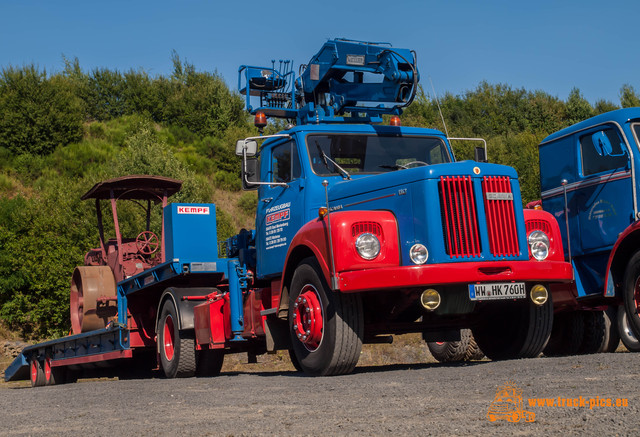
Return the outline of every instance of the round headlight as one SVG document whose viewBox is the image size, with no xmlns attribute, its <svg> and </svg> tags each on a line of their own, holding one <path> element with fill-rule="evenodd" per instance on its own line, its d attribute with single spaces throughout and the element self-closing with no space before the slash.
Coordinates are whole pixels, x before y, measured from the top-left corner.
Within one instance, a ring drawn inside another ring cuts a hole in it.
<svg viewBox="0 0 640 437">
<path fill-rule="evenodd" d="M 373 259 L 377 257 L 380 251 L 381 246 L 379 241 L 377 237 L 370 233 L 364 233 L 359 236 L 356 240 L 355 246 L 358 253 L 361 257 L 367 260 Z"/>
<path fill-rule="evenodd" d="M 530 233 L 528 237 L 528 243 L 530 247 L 531 253 L 534 258 L 539 261 L 546 259 L 549 253 L 550 242 L 548 236 L 543 232 L 538 230 Z"/>
<path fill-rule="evenodd" d="M 419 265 L 423 264 L 427 261 L 428 257 L 428 252 L 427 248 L 423 245 L 418 243 L 412 246 L 410 250 L 410 257 L 413 263 Z"/>
</svg>

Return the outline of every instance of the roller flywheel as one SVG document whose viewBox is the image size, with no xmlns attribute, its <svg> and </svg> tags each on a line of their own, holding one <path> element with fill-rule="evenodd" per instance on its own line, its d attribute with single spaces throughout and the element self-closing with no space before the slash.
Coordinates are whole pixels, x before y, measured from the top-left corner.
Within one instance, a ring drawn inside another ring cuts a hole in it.
<svg viewBox="0 0 640 437">
<path fill-rule="evenodd" d="M 117 313 L 116 292 L 116 283 L 111 269 L 106 266 L 78 266 L 74 271 L 71 283 L 70 298 L 70 313 L 73 335 L 103 328 L 114 318 Z"/>
</svg>

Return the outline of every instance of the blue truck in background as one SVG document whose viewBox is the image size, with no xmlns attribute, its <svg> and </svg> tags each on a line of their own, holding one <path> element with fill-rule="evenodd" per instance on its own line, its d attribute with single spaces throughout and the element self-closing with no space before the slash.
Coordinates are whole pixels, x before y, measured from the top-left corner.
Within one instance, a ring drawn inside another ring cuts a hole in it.
<svg viewBox="0 0 640 437">
<path fill-rule="evenodd" d="M 555 326 L 545 354 L 571 354 L 579 352 L 615 351 L 620 338 L 629 351 L 640 351 L 640 318 L 638 314 L 640 307 L 640 216 L 638 197 L 640 182 L 637 175 L 640 170 L 640 108 L 625 108 L 593 117 L 548 136 L 539 144 L 541 195 L 541 207 L 557 218 L 564 243 L 565 257 L 573 266 L 576 280 L 567 284 L 556 284 L 552 286 L 556 310 Z"/>
<path fill-rule="evenodd" d="M 218 247 L 214 204 L 170 204 L 168 199 L 180 189 L 180 180 L 135 174 L 98 183 L 82 197 L 96 202 L 101 247 L 89 250 L 83 266 L 76 267 L 71 284 L 71 318 L 73 335 L 27 347 L 5 372 L 5 380 L 28 379 L 36 386 L 72 381 L 90 371 L 161 370 L 167 378 L 219 374 L 225 354 L 243 352 L 255 363 L 257 354 L 288 350 L 294 367 L 311 375 L 343 375 L 355 369 L 363 343 L 391 342 L 394 334 L 421 333 L 428 342 L 460 341 L 460 329 L 470 329 L 478 345 L 490 359 L 535 357 L 544 349 L 551 335 L 554 308 L 549 287 L 573 280 L 571 265 L 564 260 L 561 232 L 552 214 L 522 208 L 518 176 L 512 168 L 485 162 L 486 149 L 478 148 L 476 161 L 455 161 L 449 138 L 438 130 L 401 126 L 399 116 L 416 94 L 419 77 L 415 52 L 386 44 L 337 39 L 327 41 L 296 76 L 291 61 L 272 62 L 271 67 L 240 66 L 239 89 L 261 135 L 237 141 L 236 152 L 242 159 L 241 176 L 244 190 L 258 190 L 255 230 L 243 230 Z M 125 238 L 119 231 L 118 204 L 133 200 L 147 210 L 146 228 L 134 238 Z M 278 118 L 290 123 L 277 134 L 262 136 L 269 118 Z M 106 238 L 101 216 L 106 208 L 114 219 L 115 238 Z M 150 226 L 153 205 L 162 205 L 162 223 L 159 235 Z"/>
</svg>

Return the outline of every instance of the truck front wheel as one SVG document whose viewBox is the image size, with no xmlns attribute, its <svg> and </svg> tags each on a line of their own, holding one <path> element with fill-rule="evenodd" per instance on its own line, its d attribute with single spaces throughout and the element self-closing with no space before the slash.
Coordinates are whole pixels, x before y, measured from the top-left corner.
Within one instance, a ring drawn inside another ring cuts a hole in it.
<svg viewBox="0 0 640 437">
<path fill-rule="evenodd" d="M 356 365 L 361 352 L 363 333 L 363 311 L 361 297 L 357 294 L 343 294 L 330 289 L 315 258 L 307 258 L 295 269 L 290 288 L 288 318 L 293 351 L 302 371 L 312 375 L 337 375 L 351 373 Z"/>
<path fill-rule="evenodd" d="M 623 295 L 624 309 L 626 313 L 628 325 L 636 338 L 640 338 L 640 257 L 640 251 L 635 253 L 628 263 L 624 276 L 624 282 Z"/>
<path fill-rule="evenodd" d="M 496 360 L 527 358 L 537 357 L 544 349 L 551 334 L 553 318 L 553 305 L 550 298 L 543 306 L 534 305 L 531 301 L 499 304 L 486 313 L 483 321 L 471 330 L 478 345 L 488 358 Z"/>
<path fill-rule="evenodd" d="M 163 305 L 159 321 L 157 334 L 160 359 L 163 371 L 167 378 L 184 377 L 189 377 L 195 374 L 196 367 L 195 344 L 194 340 L 179 330 L 177 311 L 172 301 L 168 299 Z"/>
<path fill-rule="evenodd" d="M 640 352 L 640 342 L 634 333 L 629 324 L 629 319 L 625 310 L 623 307 L 619 307 L 617 315 L 617 327 L 620 338 L 625 347 L 631 352 Z"/>
</svg>

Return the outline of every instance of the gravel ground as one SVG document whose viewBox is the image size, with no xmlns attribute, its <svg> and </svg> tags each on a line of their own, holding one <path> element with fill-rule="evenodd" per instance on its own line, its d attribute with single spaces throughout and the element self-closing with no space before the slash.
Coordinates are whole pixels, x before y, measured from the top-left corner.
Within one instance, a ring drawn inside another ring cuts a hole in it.
<svg viewBox="0 0 640 437">
<path fill-rule="evenodd" d="M 311 378 L 289 371 L 252 373 L 226 372 L 215 378 L 81 381 L 73 384 L 33 389 L 14 383 L 0 385 L 0 435 L 173 435 L 177 434 L 238 436 L 273 435 L 546 435 L 640 435 L 639 356 L 630 352 L 584 356 L 492 362 L 484 361 L 457 365 L 423 364 L 358 367 L 353 375 Z M 521 389 L 525 410 L 535 413 L 535 422 L 488 422 L 487 412 L 499 386 L 509 382 Z M 528 401 L 534 398 L 567 398 L 579 400 L 581 395 L 586 406 L 559 407 L 529 406 Z M 590 402 L 600 402 L 607 398 L 628 400 L 627 407 L 589 407 Z"/>
</svg>

